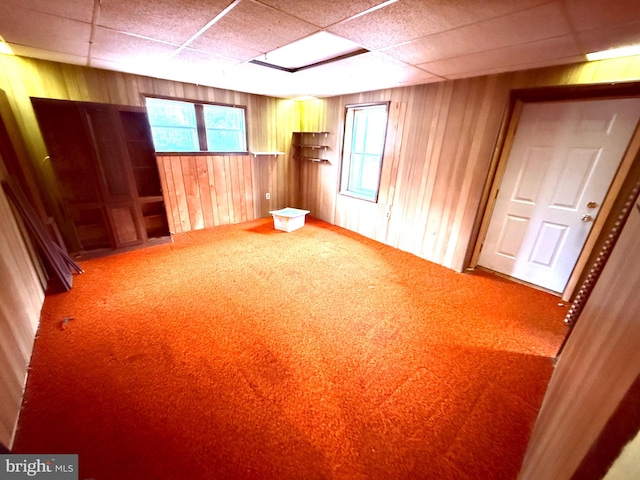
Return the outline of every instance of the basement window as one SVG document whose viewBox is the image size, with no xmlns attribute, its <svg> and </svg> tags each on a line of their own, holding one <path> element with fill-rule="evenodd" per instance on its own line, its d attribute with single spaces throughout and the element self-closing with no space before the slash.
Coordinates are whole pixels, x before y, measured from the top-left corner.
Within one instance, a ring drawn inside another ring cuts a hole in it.
<svg viewBox="0 0 640 480">
<path fill-rule="evenodd" d="M 346 115 L 340 193 L 373 202 L 377 202 L 387 126 L 388 112 L 388 102 L 381 104 L 353 105 L 347 106 Z"/>
<path fill-rule="evenodd" d="M 194 102 L 181 100 L 173 100 L 162 98 L 146 97 L 146 104 L 153 140 L 156 152 L 167 153 L 198 152 L 233 154 L 247 154 L 247 141 L 245 111 L 244 107 Z"/>
</svg>

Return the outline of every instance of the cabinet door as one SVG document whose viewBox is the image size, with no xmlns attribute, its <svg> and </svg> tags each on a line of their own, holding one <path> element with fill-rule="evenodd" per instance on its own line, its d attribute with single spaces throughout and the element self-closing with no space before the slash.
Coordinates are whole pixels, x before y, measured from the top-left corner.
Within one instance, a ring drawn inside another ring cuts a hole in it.
<svg viewBox="0 0 640 480">
<path fill-rule="evenodd" d="M 82 108 L 85 112 L 94 150 L 103 191 L 103 198 L 105 202 L 112 202 L 132 200 L 133 195 L 129 169 L 128 153 L 125 147 L 119 120 L 114 109 L 107 105 L 84 104 Z"/>
<path fill-rule="evenodd" d="M 101 203 L 100 187 L 94 166 L 91 138 L 87 135 L 86 122 L 78 105 L 73 102 L 33 98 L 32 101 L 38 122 L 49 153 L 49 161 L 57 180 L 59 189 L 64 200 L 70 204 L 91 203 Z"/>
<path fill-rule="evenodd" d="M 132 201 L 124 204 L 109 204 L 105 206 L 112 228 L 115 242 L 117 246 L 127 246 L 141 243 L 143 239 L 141 237 L 138 216 L 136 210 L 136 206 Z"/>
<path fill-rule="evenodd" d="M 146 237 L 139 208 L 137 208 L 137 200 L 128 149 L 126 147 L 125 136 L 116 105 L 82 104 L 86 116 L 99 173 L 105 210 L 110 224 L 115 248 L 130 246 L 144 242 Z"/>
<path fill-rule="evenodd" d="M 93 158 L 93 151 L 83 112 L 75 102 L 33 98 L 32 103 L 49 155 L 43 169 L 51 168 L 58 188 L 47 185 L 44 188 L 57 191 L 66 217 L 57 219 L 65 238 L 65 242 L 72 251 L 89 250 L 97 248 L 108 248 L 111 244 L 111 235 L 102 205 L 101 189 Z"/>
</svg>

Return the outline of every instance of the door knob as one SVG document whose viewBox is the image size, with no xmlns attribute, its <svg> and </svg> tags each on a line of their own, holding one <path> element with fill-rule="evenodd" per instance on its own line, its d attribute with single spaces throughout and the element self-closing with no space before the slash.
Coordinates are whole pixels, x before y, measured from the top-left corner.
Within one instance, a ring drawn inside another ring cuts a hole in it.
<svg viewBox="0 0 640 480">
<path fill-rule="evenodd" d="M 586 214 L 582 216 L 581 219 L 584 222 L 589 222 L 593 220 L 593 217 L 590 215 Z"/>
<path fill-rule="evenodd" d="M 595 208 L 597 207 L 597 203 L 593 201 L 591 201 L 587 203 L 587 207 L 591 209 Z"/>
</svg>

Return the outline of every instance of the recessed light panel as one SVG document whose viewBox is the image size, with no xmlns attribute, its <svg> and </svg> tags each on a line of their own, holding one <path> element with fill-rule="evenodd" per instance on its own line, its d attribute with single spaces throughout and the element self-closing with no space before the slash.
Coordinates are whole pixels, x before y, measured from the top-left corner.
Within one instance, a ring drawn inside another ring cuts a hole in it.
<svg viewBox="0 0 640 480">
<path fill-rule="evenodd" d="M 314 65 L 361 53 L 367 51 L 358 44 L 339 36 L 327 32 L 321 31 L 255 58 L 252 62 L 266 66 L 292 72 Z"/>
</svg>

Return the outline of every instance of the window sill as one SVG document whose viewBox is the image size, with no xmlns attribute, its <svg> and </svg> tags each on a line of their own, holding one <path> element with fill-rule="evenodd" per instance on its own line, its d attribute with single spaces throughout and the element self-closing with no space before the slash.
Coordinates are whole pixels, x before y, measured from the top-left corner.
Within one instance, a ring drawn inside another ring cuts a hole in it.
<svg viewBox="0 0 640 480">
<path fill-rule="evenodd" d="M 356 193 L 348 191 L 342 191 L 338 194 L 348 197 L 373 203 L 377 203 L 377 197 L 375 198 L 368 197 L 363 195 L 360 195 Z"/>
</svg>

